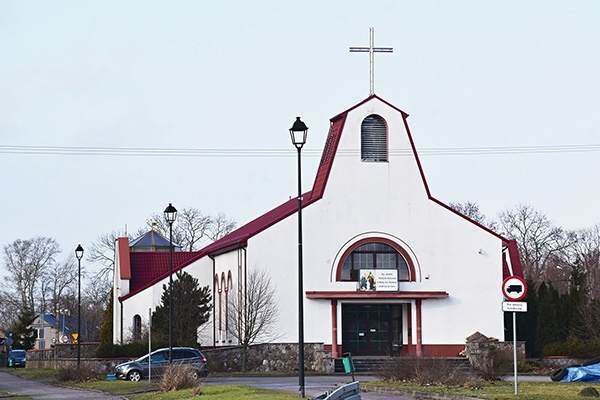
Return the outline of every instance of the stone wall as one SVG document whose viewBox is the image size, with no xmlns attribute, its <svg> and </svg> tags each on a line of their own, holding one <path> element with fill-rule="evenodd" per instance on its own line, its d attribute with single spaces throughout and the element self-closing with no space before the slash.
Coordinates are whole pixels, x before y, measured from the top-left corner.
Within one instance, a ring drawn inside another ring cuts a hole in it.
<svg viewBox="0 0 600 400">
<path fill-rule="evenodd" d="M 465 354 L 471 364 L 475 369 L 484 370 L 490 365 L 490 359 L 496 355 L 501 354 L 509 356 L 512 358 L 514 353 L 513 346 L 513 342 L 502 342 L 495 338 L 489 338 L 478 332 L 477 332 L 466 339 Z M 525 359 L 525 342 L 521 342 L 517 341 L 517 359 Z"/>
<path fill-rule="evenodd" d="M 47 368 L 58 369 L 77 365 L 77 345 L 73 344 L 57 344 L 54 348 L 48 349 L 33 349 L 27 351 L 27 368 Z M 80 361 L 81 366 L 93 368 L 102 374 L 114 372 L 114 367 L 120 363 L 131 359 L 131 357 L 125 357 L 108 359 L 104 358 L 97 358 L 96 353 L 99 343 L 81 343 L 80 352 L 81 352 Z"/>
<path fill-rule="evenodd" d="M 247 371 L 277 372 L 290 373 L 298 370 L 298 344 L 294 343 L 286 344 L 260 344 L 251 346 L 247 355 Z M 71 344 L 60 344 L 51 349 L 35 350 L 29 350 L 27 354 L 27 367 L 34 368 L 51 368 L 56 369 L 77 364 L 77 345 Z M 201 350 L 208 361 L 209 371 L 216 372 L 236 372 L 241 370 L 242 348 L 235 345 L 235 347 L 220 347 Z M 95 356 L 99 343 L 81 343 L 81 353 L 80 362 L 82 366 L 88 366 L 97 370 L 102 374 L 114 372 L 114 367 L 119 363 L 132 359 L 132 357 L 99 358 Z M 306 370 L 322 373 L 330 373 L 334 371 L 334 361 L 331 357 L 330 352 L 324 351 L 322 343 L 309 343 L 304 345 L 305 353 L 305 364 Z"/>
<path fill-rule="evenodd" d="M 284 343 L 282 344 L 262 344 L 252 345 L 248 351 L 247 358 L 247 371 L 278 372 L 290 373 L 298 370 L 298 343 Z M 233 347 L 206 349 L 201 350 L 208 360 L 209 371 L 216 372 L 229 372 L 242 371 L 242 347 Z M 334 361 L 331 357 L 330 352 L 325 351 L 322 343 L 310 343 L 304 345 L 305 361 L 305 369 L 321 373 L 332 373 L 334 369 Z"/>
</svg>

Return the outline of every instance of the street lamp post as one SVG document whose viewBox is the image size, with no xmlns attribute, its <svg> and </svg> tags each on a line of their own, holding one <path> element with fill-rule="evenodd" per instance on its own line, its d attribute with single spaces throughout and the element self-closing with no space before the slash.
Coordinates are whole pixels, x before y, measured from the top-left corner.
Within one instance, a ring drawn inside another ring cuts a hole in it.
<svg viewBox="0 0 600 400">
<path fill-rule="evenodd" d="M 84 250 L 80 244 L 79 244 L 75 250 L 75 254 L 78 261 L 78 319 L 77 336 L 78 334 L 77 341 L 77 368 L 80 369 L 81 353 L 81 342 L 82 338 L 81 331 L 81 260 L 83 256 Z"/>
<path fill-rule="evenodd" d="M 298 248 L 298 329 L 299 363 L 298 367 L 299 371 L 299 393 L 301 398 L 305 398 L 304 354 L 304 333 L 303 302 L 304 298 L 303 287 L 303 262 L 302 239 L 302 200 L 301 177 L 301 150 L 306 141 L 308 128 L 300 119 L 300 117 L 296 117 L 296 120 L 293 125 L 289 130 L 293 145 L 296 147 L 298 156 Z"/>
<path fill-rule="evenodd" d="M 175 207 L 174 208 L 170 202 L 168 206 L 164 211 L 165 220 L 169 225 L 169 231 L 170 235 L 169 244 L 170 242 L 169 251 L 169 265 L 170 269 L 169 280 L 169 340 L 168 338 L 169 346 L 169 364 L 173 363 L 172 362 L 172 337 L 173 315 L 173 299 L 172 295 L 173 287 L 173 281 L 172 277 L 173 269 L 173 247 L 172 228 L 173 224 L 176 219 L 177 215 L 177 211 Z"/>
</svg>

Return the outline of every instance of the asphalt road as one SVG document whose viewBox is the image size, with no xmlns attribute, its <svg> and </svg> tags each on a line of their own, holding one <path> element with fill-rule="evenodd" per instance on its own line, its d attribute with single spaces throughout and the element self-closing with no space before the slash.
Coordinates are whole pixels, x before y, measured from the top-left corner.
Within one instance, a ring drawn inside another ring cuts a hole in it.
<svg viewBox="0 0 600 400">
<path fill-rule="evenodd" d="M 87 391 L 62 387 L 49 384 L 33 380 L 26 380 L 11 374 L 4 372 L 0 372 L 0 391 L 4 391 L 13 394 L 17 394 L 31 397 L 32 399 L 51 400 L 75 399 L 79 400 L 83 399 L 90 400 L 121 400 L 121 396 L 113 396 L 93 391 Z"/>
</svg>

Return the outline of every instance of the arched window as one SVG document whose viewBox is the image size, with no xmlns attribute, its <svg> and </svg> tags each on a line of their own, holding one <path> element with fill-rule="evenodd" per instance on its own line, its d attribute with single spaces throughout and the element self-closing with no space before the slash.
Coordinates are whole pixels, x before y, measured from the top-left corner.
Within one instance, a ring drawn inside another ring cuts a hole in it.
<svg viewBox="0 0 600 400">
<path fill-rule="evenodd" d="M 142 335 L 142 321 L 141 316 L 136 314 L 133 318 L 133 341 L 141 341 Z"/>
<path fill-rule="evenodd" d="M 372 114 L 366 117 L 361 124 L 361 157 L 362 161 L 371 162 L 384 162 L 388 160 L 387 127 L 386 121 L 379 115 Z"/>
<path fill-rule="evenodd" d="M 342 281 L 351 281 L 358 282 L 360 270 L 393 269 L 398 270 L 398 281 L 408 281 L 412 280 L 412 269 L 403 254 L 391 245 L 383 242 L 376 241 L 360 244 L 349 253 L 343 261 L 341 272 L 338 279 Z"/>
</svg>

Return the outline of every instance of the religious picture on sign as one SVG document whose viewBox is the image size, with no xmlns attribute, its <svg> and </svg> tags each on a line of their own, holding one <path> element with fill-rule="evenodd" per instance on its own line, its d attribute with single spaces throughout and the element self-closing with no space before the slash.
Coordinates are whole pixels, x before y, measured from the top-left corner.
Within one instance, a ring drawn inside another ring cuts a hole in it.
<svg viewBox="0 0 600 400">
<path fill-rule="evenodd" d="M 373 270 L 360 270 L 358 286 L 358 291 L 365 292 L 372 292 L 377 291 L 381 292 L 386 291 L 398 291 L 398 273 L 396 269 L 377 269 Z"/>
<path fill-rule="evenodd" d="M 375 274 L 373 270 L 361 270 L 360 272 L 359 291 L 376 291 L 376 281 Z"/>
</svg>

